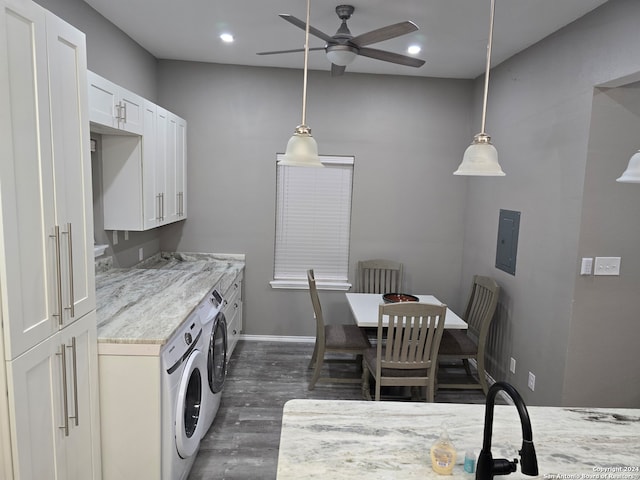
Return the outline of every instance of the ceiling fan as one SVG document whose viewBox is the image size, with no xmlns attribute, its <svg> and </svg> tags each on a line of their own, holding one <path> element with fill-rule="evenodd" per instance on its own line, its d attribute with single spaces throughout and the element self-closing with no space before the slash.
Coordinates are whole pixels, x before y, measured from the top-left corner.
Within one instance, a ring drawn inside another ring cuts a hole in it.
<svg viewBox="0 0 640 480">
<path fill-rule="evenodd" d="M 412 57 L 391 52 L 367 47 L 369 45 L 387 40 L 407 34 L 420 29 L 414 22 L 406 21 L 376 29 L 356 36 L 352 35 L 347 25 L 347 21 L 354 12 L 354 7 L 350 5 L 338 5 L 335 10 L 342 22 L 335 35 L 331 36 L 309 25 L 309 33 L 325 41 L 325 47 L 309 48 L 309 51 L 324 49 L 331 64 L 331 76 L 338 76 L 343 74 L 347 66 L 358 55 L 406 66 L 421 67 L 426 61 Z M 281 18 L 304 30 L 306 29 L 306 23 L 292 15 L 280 14 Z M 263 52 L 256 53 L 260 55 L 266 55 L 299 52 L 305 51 L 301 49 Z"/>
</svg>

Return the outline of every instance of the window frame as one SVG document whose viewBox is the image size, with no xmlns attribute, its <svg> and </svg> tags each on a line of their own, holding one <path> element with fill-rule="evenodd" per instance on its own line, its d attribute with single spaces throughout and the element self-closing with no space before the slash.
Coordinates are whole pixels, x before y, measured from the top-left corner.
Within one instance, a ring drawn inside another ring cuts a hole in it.
<svg viewBox="0 0 640 480">
<path fill-rule="evenodd" d="M 279 242 L 282 235 L 283 221 L 288 212 L 281 211 L 285 196 L 290 194 L 292 190 L 281 191 L 282 187 L 287 188 L 286 179 L 281 176 L 287 171 L 282 169 L 303 169 L 315 175 L 315 182 L 325 169 L 276 165 L 276 200 L 273 269 L 273 280 L 269 282 L 273 289 L 308 289 L 306 270 L 312 267 L 315 271 L 317 289 L 327 290 L 348 291 L 352 285 L 348 280 L 351 233 L 353 181 L 355 162 L 355 156 L 335 156 L 321 155 L 320 159 L 326 168 L 337 167 L 348 167 L 349 176 L 335 191 L 340 197 L 339 205 L 334 206 L 337 210 L 328 213 L 341 215 L 335 222 L 339 232 L 338 238 L 342 238 L 342 245 L 330 245 L 336 250 L 327 252 L 327 255 L 337 255 L 342 258 L 338 267 L 332 275 L 326 275 L 326 268 L 330 262 L 321 266 L 310 264 L 303 269 L 297 261 L 278 263 L 278 257 L 284 253 Z M 316 198 L 322 194 L 326 194 L 326 187 L 332 188 L 328 181 L 332 178 L 327 178 L 317 191 L 312 192 L 312 198 Z M 277 162 L 282 158 L 283 154 L 276 154 Z M 315 235 L 310 235 L 314 242 L 319 241 Z M 299 272 L 291 272 L 295 268 L 301 268 Z M 316 206 L 319 202 L 309 202 Z M 348 183 L 348 191 L 344 188 Z M 316 214 L 312 218 L 319 219 Z M 321 241 L 320 245 L 328 245 Z M 284 272 L 288 267 L 290 271 Z"/>
</svg>

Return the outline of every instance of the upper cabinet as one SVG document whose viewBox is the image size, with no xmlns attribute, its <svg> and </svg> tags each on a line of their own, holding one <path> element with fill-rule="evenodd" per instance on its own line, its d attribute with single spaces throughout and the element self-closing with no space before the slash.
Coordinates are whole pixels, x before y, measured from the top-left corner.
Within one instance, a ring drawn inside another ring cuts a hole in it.
<svg viewBox="0 0 640 480">
<path fill-rule="evenodd" d="M 147 230 L 185 219 L 186 215 L 186 120 L 147 100 L 142 101 L 142 135 L 138 136 L 109 134 L 102 137 L 102 154 L 104 229 L 138 231 Z"/>
<path fill-rule="evenodd" d="M 3 314 L 6 358 L 11 360 L 58 330 L 72 323 L 95 308 L 91 174 L 87 112 L 85 35 L 31 2 L 4 2 L 0 18 L 0 110 L 0 217 L 2 224 L 0 231 L 0 279 Z"/>
<path fill-rule="evenodd" d="M 89 118 L 97 132 L 102 128 L 105 133 L 109 133 L 109 129 L 115 129 L 119 131 L 139 135 L 143 134 L 144 99 L 137 95 L 94 73 L 89 71 L 88 76 L 89 106 Z"/>
</svg>

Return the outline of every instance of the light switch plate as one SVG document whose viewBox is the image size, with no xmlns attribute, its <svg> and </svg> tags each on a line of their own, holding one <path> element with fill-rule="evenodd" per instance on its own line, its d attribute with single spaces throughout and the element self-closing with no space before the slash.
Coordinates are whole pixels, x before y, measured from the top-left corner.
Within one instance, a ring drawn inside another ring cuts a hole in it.
<svg viewBox="0 0 640 480">
<path fill-rule="evenodd" d="M 620 275 L 620 265 L 621 257 L 595 257 L 595 268 L 594 275 Z"/>
</svg>

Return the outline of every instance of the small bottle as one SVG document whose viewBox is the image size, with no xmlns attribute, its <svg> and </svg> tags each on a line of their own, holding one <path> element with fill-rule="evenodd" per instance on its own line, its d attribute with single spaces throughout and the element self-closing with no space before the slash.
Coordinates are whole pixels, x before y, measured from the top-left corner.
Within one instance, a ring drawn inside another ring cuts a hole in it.
<svg viewBox="0 0 640 480">
<path fill-rule="evenodd" d="M 447 475 L 451 474 L 456 460 L 456 451 L 448 435 L 445 424 L 443 423 L 442 428 L 442 432 L 438 440 L 433 445 L 430 451 L 433 471 L 439 474 Z"/>
<path fill-rule="evenodd" d="M 464 471 L 468 473 L 475 473 L 475 469 L 476 457 L 475 452 L 471 450 L 467 450 L 465 453 L 464 464 Z"/>
</svg>

